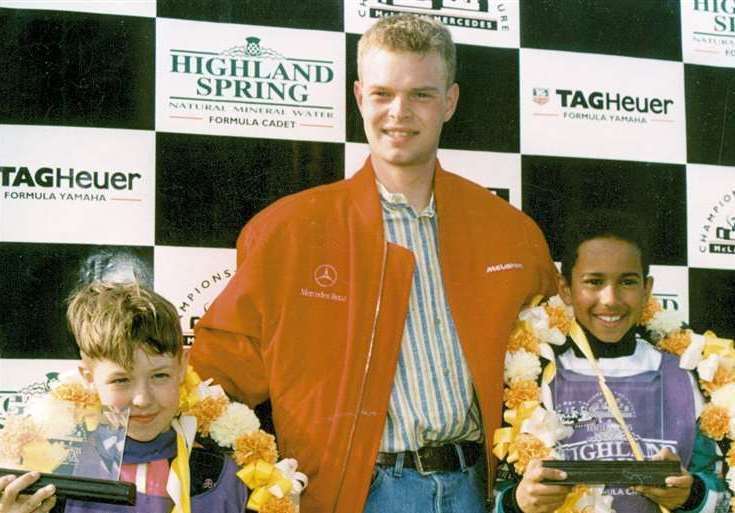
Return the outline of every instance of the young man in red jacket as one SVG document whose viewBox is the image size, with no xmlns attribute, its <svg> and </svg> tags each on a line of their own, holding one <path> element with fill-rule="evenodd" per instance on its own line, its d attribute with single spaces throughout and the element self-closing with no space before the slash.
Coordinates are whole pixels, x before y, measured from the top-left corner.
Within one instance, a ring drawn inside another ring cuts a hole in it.
<svg viewBox="0 0 735 513">
<path fill-rule="evenodd" d="M 281 199 L 254 217 L 244 228 L 238 241 L 238 270 L 197 326 L 191 361 L 202 376 L 212 376 L 234 396 L 254 406 L 270 397 L 279 446 L 284 456 L 295 457 L 311 482 L 301 501 L 301 513 L 484 512 L 486 498 L 485 467 L 495 465 L 482 446 L 501 421 L 503 358 L 511 326 L 521 306 L 537 294 L 553 294 L 557 277 L 543 237 L 531 219 L 481 187 L 442 169 L 436 157 L 441 128 L 453 116 L 460 93 L 455 80 L 455 49 L 449 33 L 440 23 L 412 15 L 383 18 L 362 36 L 358 49 L 358 79 L 353 88 L 371 150 L 369 159 L 354 177 Z"/>
</svg>

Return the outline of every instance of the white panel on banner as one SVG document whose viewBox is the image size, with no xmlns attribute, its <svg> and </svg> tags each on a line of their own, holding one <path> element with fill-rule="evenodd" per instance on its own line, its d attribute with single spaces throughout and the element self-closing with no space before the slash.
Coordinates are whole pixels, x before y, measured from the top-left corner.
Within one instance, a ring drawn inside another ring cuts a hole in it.
<svg viewBox="0 0 735 513">
<path fill-rule="evenodd" d="M 686 153 L 683 63 L 625 57 L 527 49 L 520 49 L 520 67 L 521 153 L 527 154 L 601 158 L 673 163 L 686 163 Z"/>
<path fill-rule="evenodd" d="M 358 1 L 345 1 L 345 30 L 350 33 L 362 34 L 380 18 L 401 13 L 412 13 L 432 17 L 440 21 L 449 28 L 456 43 L 484 46 L 519 48 L 519 5 L 518 0 L 360 0 Z"/>
<path fill-rule="evenodd" d="M 687 173 L 688 263 L 690 267 L 730 269 L 735 270 L 735 168 L 731 167 L 694 164 L 687 164 Z"/>
<path fill-rule="evenodd" d="M 9 414 L 17 413 L 17 408 L 27 400 L 26 394 L 36 393 L 48 390 L 49 383 L 55 381 L 60 373 L 76 370 L 81 362 L 77 360 L 14 359 L 0 359 L 0 426 L 4 424 L 4 418 Z"/>
<path fill-rule="evenodd" d="M 688 268 L 683 266 L 668 266 L 650 265 L 650 275 L 654 278 L 653 295 L 662 305 L 665 310 L 675 313 L 677 318 L 684 322 L 689 322 L 689 297 Z"/>
<path fill-rule="evenodd" d="M 681 16 L 682 50 L 684 62 L 703 65 L 730 67 L 735 67 L 735 2 L 718 0 L 681 0 Z"/>
<path fill-rule="evenodd" d="M 442 167 L 492 190 L 506 199 L 517 208 L 521 209 L 521 164 L 520 155 L 505 153 L 439 149 L 438 154 Z M 345 177 L 350 177 L 362 166 L 369 153 L 368 144 L 347 143 L 345 150 Z"/>
<path fill-rule="evenodd" d="M 333 142 L 343 142 L 345 135 L 345 33 L 191 21 L 157 18 L 156 23 L 156 130 L 171 132 Z"/>
<path fill-rule="evenodd" d="M 181 320 L 182 331 L 187 345 L 193 341 L 193 327 L 234 274 L 236 266 L 236 251 L 232 249 L 194 248 L 156 246 L 154 250 L 154 264 L 155 268 L 154 289 L 171 302 L 176 308 Z"/>
<path fill-rule="evenodd" d="M 0 8 L 5 7 L 9 8 L 30 9 L 52 10 L 109 14 L 150 17 L 156 17 L 156 0 L 39 0 L 0 0 Z"/>
<path fill-rule="evenodd" d="M 155 210 L 155 137 L 153 132 L 134 130 L 12 125 L 0 125 L 1 154 L 0 159 L 0 241 L 72 243 L 126 245 L 153 245 Z"/>
</svg>

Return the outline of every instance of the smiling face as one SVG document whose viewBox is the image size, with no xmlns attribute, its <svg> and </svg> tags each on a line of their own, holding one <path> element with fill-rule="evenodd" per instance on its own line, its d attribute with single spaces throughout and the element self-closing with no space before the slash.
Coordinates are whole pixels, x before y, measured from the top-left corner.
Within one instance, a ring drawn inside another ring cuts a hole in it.
<svg viewBox="0 0 735 513">
<path fill-rule="evenodd" d="M 135 440 L 144 442 L 152 440 L 159 434 L 170 429 L 171 422 L 177 412 L 179 403 L 179 385 L 183 382 L 187 359 L 185 355 L 173 356 L 169 355 L 149 354 L 139 347 L 135 350 L 133 368 L 127 369 L 109 360 L 86 360 L 81 370 L 82 374 L 96 389 L 103 404 L 118 408 L 130 407 L 130 416 L 128 426 L 128 436 Z"/>
<path fill-rule="evenodd" d="M 560 295 L 566 303 L 573 306 L 576 320 L 602 342 L 617 343 L 640 320 L 643 309 L 649 298 L 653 283 L 652 277 L 644 278 L 642 268 L 640 251 L 635 245 L 619 239 L 606 237 L 584 241 L 577 249 L 577 258 L 571 273 L 571 285 L 565 278 L 561 277 Z"/>
<path fill-rule="evenodd" d="M 362 115 L 364 127 L 370 147 L 373 164 L 378 168 L 389 166 L 394 169 L 430 169 L 433 173 L 433 167 L 442 127 L 453 115 L 460 90 L 456 84 L 447 87 L 447 73 L 444 62 L 436 51 L 424 55 L 410 52 L 394 52 L 377 47 L 369 49 L 361 58 L 359 74 L 361 79 L 354 84 L 354 91 L 358 106 Z"/>
</svg>

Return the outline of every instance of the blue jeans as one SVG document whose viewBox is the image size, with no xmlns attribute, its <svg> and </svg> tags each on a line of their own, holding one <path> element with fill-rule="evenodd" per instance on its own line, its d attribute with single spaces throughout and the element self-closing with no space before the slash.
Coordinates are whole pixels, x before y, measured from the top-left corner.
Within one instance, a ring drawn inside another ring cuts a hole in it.
<svg viewBox="0 0 735 513">
<path fill-rule="evenodd" d="M 423 475 L 413 469 L 403 468 L 403 456 L 399 455 L 393 467 L 376 466 L 374 479 L 370 487 L 364 513 L 485 513 L 486 481 L 486 473 L 483 458 L 474 465 L 458 471 L 429 473 Z"/>
</svg>

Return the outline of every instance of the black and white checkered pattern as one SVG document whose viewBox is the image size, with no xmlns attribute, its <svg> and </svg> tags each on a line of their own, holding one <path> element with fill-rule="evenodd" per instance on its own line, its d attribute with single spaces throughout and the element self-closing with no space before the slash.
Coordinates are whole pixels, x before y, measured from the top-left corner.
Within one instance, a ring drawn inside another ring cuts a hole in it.
<svg viewBox="0 0 735 513">
<path fill-rule="evenodd" d="M 724 337 L 735 337 L 735 94 L 735 3 L 725 0 L 687 0 L 666 2 L 561 0 L 360 0 L 295 2 L 290 0 L 148 1 L 0 0 L 0 291 L 0 355 L 6 359 L 68 359 L 77 355 L 64 323 L 64 299 L 77 284 L 98 276 L 135 276 L 151 284 L 179 308 L 186 334 L 234 272 L 234 242 L 244 222 L 278 197 L 350 175 L 367 154 L 362 123 L 352 95 L 358 37 L 379 16 L 408 11 L 436 16 L 449 26 L 458 45 L 459 109 L 442 134 L 440 157 L 443 165 L 493 190 L 534 217 L 547 235 L 554 258 L 560 256 L 560 236 L 568 219 L 596 206 L 622 207 L 635 212 L 649 229 L 653 243 L 654 292 L 697 330 L 712 329 Z M 12 368 L 6 361 L 0 372 L 0 391 Z"/>
</svg>

